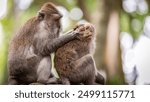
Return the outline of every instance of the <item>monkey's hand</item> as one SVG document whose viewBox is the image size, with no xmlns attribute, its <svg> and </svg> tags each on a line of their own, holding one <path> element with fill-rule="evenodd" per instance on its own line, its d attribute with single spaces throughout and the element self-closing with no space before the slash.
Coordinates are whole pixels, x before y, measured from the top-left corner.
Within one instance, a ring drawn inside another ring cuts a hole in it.
<svg viewBox="0 0 150 102">
<path fill-rule="evenodd" d="M 89 23 L 83 23 L 85 24 L 81 24 L 77 25 L 74 29 L 74 32 L 78 33 L 77 37 L 80 41 L 82 38 L 88 38 L 92 37 L 95 33 L 95 29 L 93 25 Z"/>
</svg>

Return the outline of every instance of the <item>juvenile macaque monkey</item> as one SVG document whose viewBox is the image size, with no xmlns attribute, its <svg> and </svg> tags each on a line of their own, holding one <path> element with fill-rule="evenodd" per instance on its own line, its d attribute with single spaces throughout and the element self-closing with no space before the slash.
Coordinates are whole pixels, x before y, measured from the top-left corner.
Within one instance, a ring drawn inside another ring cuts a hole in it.
<svg viewBox="0 0 150 102">
<path fill-rule="evenodd" d="M 13 38 L 10 43 L 9 50 L 8 60 L 9 80 L 9 84 L 30 84 L 35 82 L 43 84 L 46 84 L 55 83 L 56 79 L 53 77 L 52 79 L 51 68 L 51 59 L 50 54 L 56 51 L 57 49 L 65 44 L 70 41 L 76 39 L 78 35 L 81 35 L 79 33 L 71 32 L 73 33 L 69 34 L 59 37 L 59 35 L 61 28 L 60 20 L 62 16 L 56 8 L 55 4 L 49 3 L 45 3 L 41 8 L 39 12 L 38 11 L 38 15 L 28 20 L 15 36 Z"/>
<path fill-rule="evenodd" d="M 92 56 L 94 49 L 95 41 L 94 43 L 95 35 L 95 29 L 92 24 L 86 23 L 85 24 L 81 24 L 75 28 L 73 32 L 75 31 L 78 32 L 83 33 L 82 35 L 78 36 L 78 39 L 73 40 L 56 50 L 54 61 L 55 67 L 61 79 L 63 84 L 80 84 L 80 83 L 89 85 L 98 84 L 104 84 L 104 78 L 96 69 L 94 60 Z"/>
</svg>

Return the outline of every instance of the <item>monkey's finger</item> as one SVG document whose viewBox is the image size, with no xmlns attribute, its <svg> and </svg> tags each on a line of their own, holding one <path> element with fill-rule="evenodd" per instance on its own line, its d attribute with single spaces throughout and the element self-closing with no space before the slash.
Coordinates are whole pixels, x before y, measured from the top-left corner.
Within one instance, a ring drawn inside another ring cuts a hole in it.
<svg viewBox="0 0 150 102">
<path fill-rule="evenodd" d="M 47 82 L 47 84 L 57 84 L 58 83 L 58 79 L 54 77 L 50 78 L 49 78 Z"/>
<path fill-rule="evenodd" d="M 94 32 L 94 26 L 92 24 L 88 23 L 86 24 L 85 25 L 85 29 L 91 31 L 89 32 Z"/>
<path fill-rule="evenodd" d="M 74 29 L 75 30 L 82 26 L 84 26 L 84 24 L 77 24 Z"/>
</svg>

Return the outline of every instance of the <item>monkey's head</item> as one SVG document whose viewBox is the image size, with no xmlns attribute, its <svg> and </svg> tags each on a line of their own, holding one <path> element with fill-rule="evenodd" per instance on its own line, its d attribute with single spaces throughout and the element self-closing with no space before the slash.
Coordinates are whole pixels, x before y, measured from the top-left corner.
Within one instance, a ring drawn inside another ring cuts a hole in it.
<svg viewBox="0 0 150 102">
<path fill-rule="evenodd" d="M 60 30 L 61 26 L 60 20 L 62 17 L 62 16 L 58 10 L 55 5 L 49 2 L 47 3 L 46 3 L 43 5 L 38 13 L 38 17 L 37 15 L 38 20 L 42 22 L 43 21 L 46 26 L 44 27 L 47 29 L 53 30 L 57 33 L 56 29 L 54 28 L 58 28 L 59 29 L 58 32 Z"/>
<path fill-rule="evenodd" d="M 78 24 L 76 28 L 74 30 L 80 33 L 84 33 L 82 34 L 80 34 L 79 39 L 82 40 L 90 40 L 94 38 L 95 36 L 95 29 L 93 25 L 89 23 L 86 23 L 82 24 Z"/>
</svg>

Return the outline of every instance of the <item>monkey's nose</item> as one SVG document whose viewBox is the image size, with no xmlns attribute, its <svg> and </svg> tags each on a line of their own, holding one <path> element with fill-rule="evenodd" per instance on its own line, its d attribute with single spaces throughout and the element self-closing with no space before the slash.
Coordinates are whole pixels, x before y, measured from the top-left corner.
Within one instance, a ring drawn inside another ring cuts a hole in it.
<svg viewBox="0 0 150 102">
<path fill-rule="evenodd" d="M 62 14 L 58 14 L 57 20 L 58 19 L 60 19 L 64 16 Z"/>
<path fill-rule="evenodd" d="M 52 14 L 53 18 L 56 20 L 58 20 L 62 18 L 62 15 L 60 14 Z"/>
<path fill-rule="evenodd" d="M 61 14 L 59 14 L 60 18 L 62 18 L 64 16 Z"/>
</svg>

